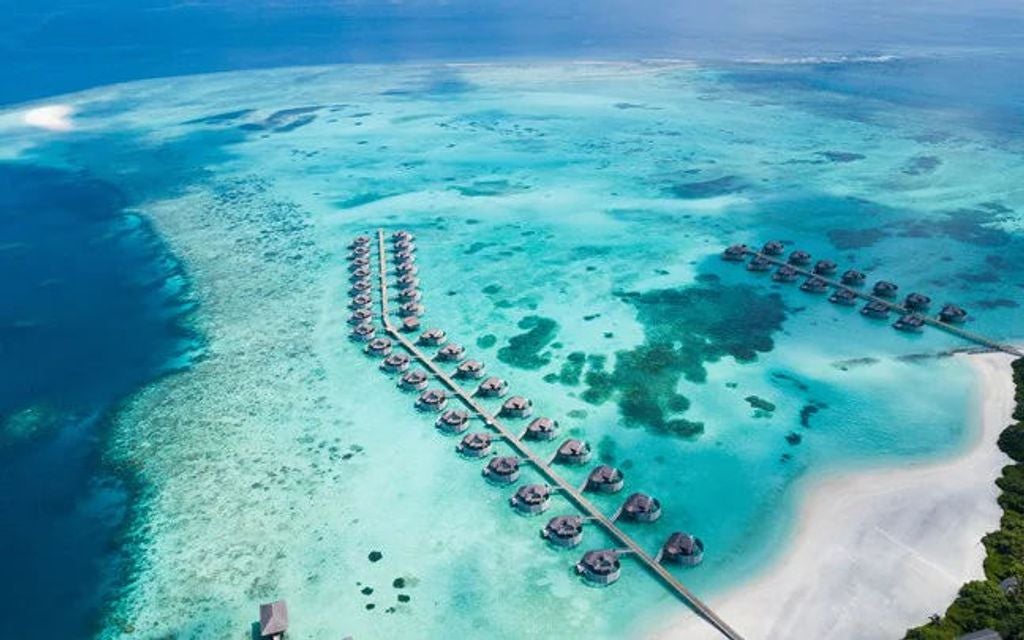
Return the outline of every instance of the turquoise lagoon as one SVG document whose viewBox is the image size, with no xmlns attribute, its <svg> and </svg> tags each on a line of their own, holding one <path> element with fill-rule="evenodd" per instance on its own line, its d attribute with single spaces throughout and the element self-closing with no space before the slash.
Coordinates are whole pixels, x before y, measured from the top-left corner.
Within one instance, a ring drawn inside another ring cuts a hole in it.
<svg viewBox="0 0 1024 640">
<path fill-rule="evenodd" d="M 802 487 L 827 473 L 956 455 L 974 435 L 975 382 L 961 361 L 940 355 L 965 344 L 933 330 L 909 336 L 719 260 L 724 245 L 779 238 L 945 301 L 957 301 L 973 311 L 972 328 L 1006 340 L 1021 337 L 1021 140 L 967 109 L 914 88 L 870 94 L 859 80 L 876 75 L 894 84 L 944 60 L 883 59 L 811 64 L 700 66 L 680 62 L 317 67 L 195 76 L 110 86 L 56 99 L 76 107 L 73 132 L 54 134 L 20 129 L 9 109 L 2 134 L 11 161 L 85 172 L 119 186 L 183 264 L 197 308 L 190 320 L 207 345 L 202 359 L 136 393 L 121 410 L 106 445 L 106 462 L 139 485 L 122 543 L 130 570 L 107 605 L 101 638 L 248 638 L 258 602 L 285 596 L 292 611 L 294 638 L 624 637 L 682 606 L 631 562 L 614 588 L 588 589 L 571 572 L 578 552 L 554 552 L 537 537 L 543 520 L 515 516 L 506 504 L 510 492 L 482 482 L 479 463 L 462 460 L 406 395 L 347 339 L 347 244 L 356 233 L 404 228 L 416 233 L 428 324 L 441 326 L 569 432 L 591 441 L 602 459 L 625 469 L 628 489 L 649 491 L 665 505 L 661 522 L 627 529 L 652 550 L 673 530 L 685 529 L 705 539 L 707 560 L 679 577 L 702 596 L 722 592 L 770 566 L 792 527 Z M 585 547 L 604 545 L 600 532 L 589 529 Z"/>
</svg>

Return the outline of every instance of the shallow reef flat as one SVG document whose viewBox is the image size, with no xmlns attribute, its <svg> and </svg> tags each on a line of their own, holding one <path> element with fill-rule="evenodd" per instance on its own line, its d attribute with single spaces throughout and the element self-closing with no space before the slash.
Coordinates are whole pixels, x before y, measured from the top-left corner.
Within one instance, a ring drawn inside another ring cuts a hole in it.
<svg viewBox="0 0 1024 640">
<path fill-rule="evenodd" d="M 699 534 L 708 548 L 704 564 L 679 575 L 700 594 L 714 594 L 747 580 L 778 554 L 794 525 L 796 485 L 836 470 L 952 455 L 970 440 L 970 370 L 952 358 L 927 357 L 962 345 L 942 333 L 908 336 L 719 260 L 722 246 L 778 237 L 873 274 L 977 310 L 972 327 L 1006 339 L 1022 317 L 1016 305 L 979 302 L 1019 299 L 1024 268 L 1007 259 L 1020 249 L 1020 200 L 1013 147 L 947 113 L 897 103 L 865 113 L 854 104 L 860 97 L 785 85 L 769 93 L 731 71 L 681 63 L 323 67 L 195 76 L 106 87 L 60 99 L 75 106 L 74 131 L 58 136 L 0 128 L 34 162 L 78 167 L 119 185 L 163 236 L 193 282 L 196 328 L 208 346 L 201 361 L 135 395 L 118 417 L 107 458 L 144 487 L 132 510 L 124 547 L 133 568 L 105 615 L 102 637 L 247 637 L 259 601 L 287 597 L 296 637 L 476 637 L 485 626 L 489 637 L 625 637 L 680 605 L 631 563 L 613 589 L 587 589 L 570 571 L 577 554 L 547 549 L 536 534 L 542 522 L 512 514 L 507 492 L 481 482 L 479 463 L 462 460 L 412 403 L 347 337 L 345 247 L 353 235 L 382 227 L 416 233 L 427 324 L 440 326 L 569 433 L 592 442 L 600 460 L 624 469 L 628 488 L 652 492 L 665 506 L 660 523 L 628 530 L 652 550 L 676 528 Z M 607 543 L 588 528 L 586 548 Z M 582 483 L 585 468 L 565 472 Z M 569 510 L 557 497 L 551 514 Z M 610 513 L 615 497 L 598 498 Z"/>
</svg>

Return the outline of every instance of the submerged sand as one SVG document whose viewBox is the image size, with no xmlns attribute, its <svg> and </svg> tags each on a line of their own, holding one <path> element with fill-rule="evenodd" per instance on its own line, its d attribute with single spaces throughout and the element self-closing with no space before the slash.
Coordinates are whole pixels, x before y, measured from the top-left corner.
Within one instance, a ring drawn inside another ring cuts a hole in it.
<svg viewBox="0 0 1024 640">
<path fill-rule="evenodd" d="M 762 576 L 712 601 L 712 606 L 747 638 L 780 640 L 806 638 L 869 639 L 901 637 L 906 628 L 925 622 L 930 614 L 943 612 L 964 582 L 983 577 L 984 548 L 980 537 L 997 528 L 1001 513 L 996 501 L 999 491 L 993 482 L 1010 459 L 997 448 L 998 435 L 1011 420 L 1015 396 L 1010 369 L 1011 357 L 1002 353 L 962 356 L 977 373 L 979 433 L 964 454 L 949 461 L 909 463 L 900 468 L 842 474 L 821 480 L 808 490 L 790 546 Z M 681 620 L 668 621 L 650 635 L 655 638 L 718 638 L 710 626 L 688 614 Z"/>
</svg>

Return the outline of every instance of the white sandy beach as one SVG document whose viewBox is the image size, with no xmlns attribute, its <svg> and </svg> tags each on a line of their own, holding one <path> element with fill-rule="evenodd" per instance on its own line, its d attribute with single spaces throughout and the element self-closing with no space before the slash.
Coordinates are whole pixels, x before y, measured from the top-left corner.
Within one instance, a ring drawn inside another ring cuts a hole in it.
<svg viewBox="0 0 1024 640">
<path fill-rule="evenodd" d="M 749 640 L 864 639 L 900 638 L 907 628 L 926 621 L 931 613 L 944 611 L 963 582 L 981 577 L 984 551 L 979 538 L 997 527 L 1000 516 L 994 480 L 1009 460 L 996 446 L 999 433 L 1011 420 L 1014 392 L 1009 365 L 1013 358 L 1003 354 L 963 355 L 977 371 L 981 430 L 967 452 L 952 460 L 867 472 L 850 473 L 814 483 L 803 502 L 798 528 L 789 549 L 762 575 L 709 603 L 735 628 Z M 718 638 L 714 630 L 691 614 L 682 619 L 667 620 L 650 635 L 660 640 Z"/>
</svg>

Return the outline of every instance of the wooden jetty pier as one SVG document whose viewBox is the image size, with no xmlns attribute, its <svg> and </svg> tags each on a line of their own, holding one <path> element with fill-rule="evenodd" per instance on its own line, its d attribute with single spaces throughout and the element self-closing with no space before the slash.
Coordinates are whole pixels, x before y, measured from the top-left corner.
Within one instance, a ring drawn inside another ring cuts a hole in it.
<svg viewBox="0 0 1024 640">
<path fill-rule="evenodd" d="M 558 490 L 584 515 L 586 520 L 599 524 L 620 547 L 617 552 L 631 555 L 652 575 L 703 619 L 729 640 L 742 640 L 742 636 L 732 628 L 707 605 L 688 589 L 653 556 L 649 554 L 575 487 L 555 471 L 546 460 L 536 454 L 508 427 L 494 414 L 484 407 L 450 375 L 443 370 L 393 323 L 389 306 L 387 249 L 383 230 L 377 230 L 377 240 L 380 316 L 385 333 L 440 382 L 491 430 L 496 433 L 525 461 L 531 464 L 545 480 Z"/>
<path fill-rule="evenodd" d="M 898 303 L 834 280 L 824 275 L 776 256 L 768 254 L 743 245 L 741 249 L 744 255 L 765 261 L 777 267 L 786 267 L 803 276 L 820 280 L 826 284 L 830 289 L 847 291 L 857 298 L 883 306 L 887 309 L 905 315 L 915 313 L 912 309 Z M 924 323 L 989 349 L 1003 352 L 1018 357 L 1024 357 L 1024 352 L 1011 345 L 1003 343 L 925 314 L 919 314 Z"/>
</svg>

